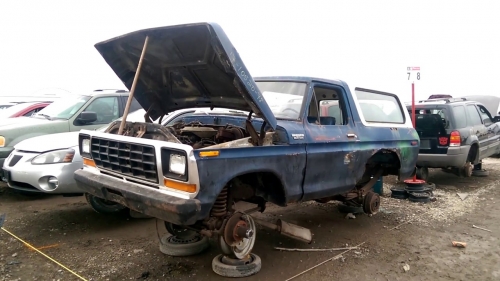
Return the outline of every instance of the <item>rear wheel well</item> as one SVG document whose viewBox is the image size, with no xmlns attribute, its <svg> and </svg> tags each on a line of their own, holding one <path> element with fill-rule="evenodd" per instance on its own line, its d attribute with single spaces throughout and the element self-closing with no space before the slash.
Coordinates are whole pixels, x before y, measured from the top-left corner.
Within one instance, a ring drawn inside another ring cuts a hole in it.
<svg viewBox="0 0 500 281">
<path fill-rule="evenodd" d="M 271 172 L 255 172 L 237 176 L 228 182 L 229 192 L 230 196 L 236 201 L 254 201 L 251 199 L 262 198 L 265 200 L 281 206 L 286 206 L 286 198 L 283 185 L 281 181 L 277 176 L 277 175 Z"/>
<path fill-rule="evenodd" d="M 368 159 L 365 165 L 365 171 L 362 177 L 358 182 L 358 185 L 366 183 L 379 169 L 383 168 L 383 176 L 392 175 L 399 175 L 399 169 L 401 168 L 401 164 L 400 159 L 397 153 L 393 151 L 384 149 L 385 150 L 379 150 Z"/>
<path fill-rule="evenodd" d="M 467 162 L 472 162 L 470 163 L 477 164 L 479 161 L 479 147 L 477 143 L 475 143 L 471 145 L 468 155 L 467 160 Z"/>
</svg>

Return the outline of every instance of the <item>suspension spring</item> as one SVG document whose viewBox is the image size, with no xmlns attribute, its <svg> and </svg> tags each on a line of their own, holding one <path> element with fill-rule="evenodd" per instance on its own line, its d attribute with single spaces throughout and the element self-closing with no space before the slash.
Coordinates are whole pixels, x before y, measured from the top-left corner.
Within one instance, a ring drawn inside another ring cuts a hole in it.
<svg viewBox="0 0 500 281">
<path fill-rule="evenodd" d="M 228 194 L 228 190 L 227 186 L 222 189 L 215 202 L 211 211 L 211 215 L 215 217 L 220 217 L 226 215 L 227 211 Z"/>
</svg>

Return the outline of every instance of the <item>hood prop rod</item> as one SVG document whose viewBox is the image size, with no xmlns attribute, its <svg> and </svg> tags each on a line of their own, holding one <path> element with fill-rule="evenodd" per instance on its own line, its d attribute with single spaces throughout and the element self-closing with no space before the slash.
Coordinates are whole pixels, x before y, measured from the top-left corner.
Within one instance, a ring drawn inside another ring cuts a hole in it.
<svg viewBox="0 0 500 281">
<path fill-rule="evenodd" d="M 120 125 L 118 132 L 118 135 L 122 135 L 123 131 L 130 108 L 133 98 L 138 79 L 139 77 L 142 64 L 147 47 L 149 39 L 149 36 L 146 36 L 144 44 L 137 68 L 129 95 Z"/>
</svg>

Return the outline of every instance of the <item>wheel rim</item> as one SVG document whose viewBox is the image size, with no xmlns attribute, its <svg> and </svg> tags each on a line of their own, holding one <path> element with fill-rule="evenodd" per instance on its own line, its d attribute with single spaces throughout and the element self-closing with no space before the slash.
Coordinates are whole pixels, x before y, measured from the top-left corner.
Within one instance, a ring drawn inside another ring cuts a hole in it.
<svg viewBox="0 0 500 281">
<path fill-rule="evenodd" d="M 172 235 L 167 238 L 167 243 L 172 244 L 190 244 L 195 243 L 200 241 L 202 237 L 200 235 L 196 235 L 190 238 L 183 238 L 175 236 Z"/>
<path fill-rule="evenodd" d="M 197 234 L 195 231 L 187 229 L 178 225 L 173 224 L 169 222 L 165 222 L 165 227 L 169 233 L 176 237 L 180 239 L 186 239 L 188 240 L 193 238 L 197 236 Z"/>
<path fill-rule="evenodd" d="M 225 254 L 239 259 L 243 259 L 247 257 L 251 252 L 253 248 L 255 243 L 256 233 L 256 228 L 255 223 L 251 216 L 241 213 L 240 220 L 244 221 L 249 229 L 253 231 L 253 235 L 249 238 L 243 238 L 239 241 L 234 242 L 229 245 L 223 235 L 219 235 L 219 239 L 218 240 L 221 251 Z M 233 226 L 228 223 L 225 230 L 233 232 Z"/>
</svg>

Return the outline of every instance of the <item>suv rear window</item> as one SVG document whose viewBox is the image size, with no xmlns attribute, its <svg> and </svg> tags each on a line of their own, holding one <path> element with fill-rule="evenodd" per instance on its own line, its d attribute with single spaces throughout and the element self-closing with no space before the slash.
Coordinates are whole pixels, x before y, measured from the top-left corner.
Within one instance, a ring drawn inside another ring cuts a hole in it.
<svg viewBox="0 0 500 281">
<path fill-rule="evenodd" d="M 440 117 L 444 127 L 444 129 L 446 129 L 450 128 L 450 120 L 449 115 L 446 109 L 444 108 L 416 108 L 415 112 L 417 120 L 419 115 L 436 115 L 436 118 Z M 410 108 L 409 106 L 408 111 L 411 117 L 412 112 L 411 107 Z"/>
</svg>

